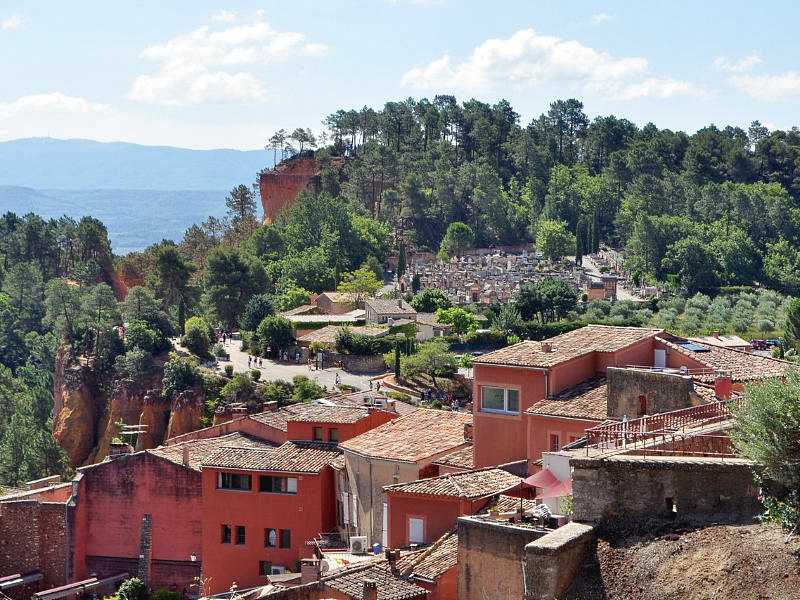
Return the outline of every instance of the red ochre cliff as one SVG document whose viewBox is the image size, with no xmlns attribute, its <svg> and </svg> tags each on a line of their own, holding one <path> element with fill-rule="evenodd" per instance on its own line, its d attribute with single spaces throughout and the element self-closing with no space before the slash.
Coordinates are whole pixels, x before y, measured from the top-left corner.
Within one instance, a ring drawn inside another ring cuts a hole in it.
<svg viewBox="0 0 800 600">
<path fill-rule="evenodd" d="M 54 382 L 54 437 L 67 454 L 73 467 L 100 462 L 108 455 L 111 442 L 119 435 L 118 421 L 131 425 L 142 424 L 147 425 L 147 432 L 137 440 L 137 449 L 154 448 L 170 436 L 185 433 L 200 428 L 204 399 L 202 389 L 191 389 L 176 395 L 172 400 L 164 398 L 160 394 L 165 357 L 155 358 L 153 372 L 136 381 L 117 379 L 103 383 L 99 382 L 90 364 L 83 358 L 74 359 L 61 347 L 57 355 Z"/>
<path fill-rule="evenodd" d="M 271 223 L 283 209 L 293 203 L 298 193 L 306 189 L 315 189 L 319 166 L 315 158 L 304 155 L 285 160 L 278 164 L 274 169 L 262 172 L 259 179 L 260 196 L 264 213 L 264 222 Z"/>
</svg>

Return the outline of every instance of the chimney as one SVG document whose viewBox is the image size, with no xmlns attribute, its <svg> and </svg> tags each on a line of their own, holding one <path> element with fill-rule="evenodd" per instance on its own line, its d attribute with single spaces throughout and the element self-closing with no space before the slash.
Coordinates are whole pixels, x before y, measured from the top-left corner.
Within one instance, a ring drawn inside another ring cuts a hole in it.
<svg viewBox="0 0 800 600">
<path fill-rule="evenodd" d="M 265 412 L 276 412 L 278 409 L 278 401 L 267 401 L 263 403 L 262 407 L 262 411 Z"/>
<path fill-rule="evenodd" d="M 396 402 L 394 399 L 390 399 L 386 401 L 387 406 L 387 410 L 390 412 L 397 412 L 396 409 Z"/>
<path fill-rule="evenodd" d="M 550 343 L 548 342 L 541 342 L 541 351 L 545 353 L 548 353 L 552 351 L 552 347 Z"/>
<path fill-rule="evenodd" d="M 385 557 L 390 567 L 391 572 L 395 573 L 397 569 L 397 561 L 400 554 L 398 550 L 394 550 L 386 547 L 385 552 Z"/>
<path fill-rule="evenodd" d="M 365 579 L 363 582 L 363 589 L 362 600 L 377 600 L 378 596 L 377 589 L 377 581 L 370 579 Z"/>
<path fill-rule="evenodd" d="M 133 449 L 131 445 L 127 443 L 123 442 L 116 442 L 112 441 L 109 446 L 109 452 L 108 457 L 112 460 L 119 457 L 124 455 L 128 455 L 133 453 Z"/>
<path fill-rule="evenodd" d="M 464 440 L 467 441 L 472 441 L 473 439 L 473 424 L 471 423 L 465 423 L 464 426 Z"/>
<path fill-rule="evenodd" d="M 237 406 L 232 409 L 232 420 L 236 420 L 243 419 L 247 415 L 247 411 L 246 407 L 242 406 Z"/>
<path fill-rule="evenodd" d="M 715 395 L 718 400 L 730 400 L 733 386 L 731 374 L 725 371 L 718 371 L 716 374 L 714 383 Z"/>
<path fill-rule="evenodd" d="M 316 558 L 305 558 L 301 560 L 301 586 L 319 580 L 320 576 L 320 560 Z"/>
<path fill-rule="evenodd" d="M 402 309 L 403 308 L 402 299 L 403 298 L 398 298 L 397 301 L 398 307 Z"/>
<path fill-rule="evenodd" d="M 189 467 L 189 446 L 187 443 L 183 443 L 185 444 L 182 444 L 182 462 L 183 466 L 188 467 Z"/>
</svg>

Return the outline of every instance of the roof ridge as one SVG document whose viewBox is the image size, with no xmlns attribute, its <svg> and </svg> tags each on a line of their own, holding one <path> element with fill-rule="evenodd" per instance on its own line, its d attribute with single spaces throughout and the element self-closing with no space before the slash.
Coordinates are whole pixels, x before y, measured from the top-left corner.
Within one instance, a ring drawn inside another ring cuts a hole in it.
<svg viewBox="0 0 800 600">
<path fill-rule="evenodd" d="M 412 560 L 406 568 L 402 571 L 402 575 L 407 577 L 411 575 L 416 567 L 424 560 L 443 545 L 449 538 L 457 533 L 457 529 L 453 528 L 446 532 L 441 536 L 427 548 Z"/>
</svg>

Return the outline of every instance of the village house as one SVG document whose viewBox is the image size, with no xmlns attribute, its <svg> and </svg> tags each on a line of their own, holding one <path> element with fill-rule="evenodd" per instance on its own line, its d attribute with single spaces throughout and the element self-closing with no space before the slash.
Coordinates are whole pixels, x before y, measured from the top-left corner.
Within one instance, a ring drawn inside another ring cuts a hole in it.
<svg viewBox="0 0 800 600">
<path fill-rule="evenodd" d="M 702 386 L 717 386 L 722 397 L 741 390 L 744 382 L 785 374 L 791 364 L 780 360 L 695 342 L 669 334 L 659 329 L 591 325 L 541 342 L 525 341 L 482 356 L 474 360 L 473 409 L 475 420 L 474 465 L 484 467 L 527 458 L 531 462 L 538 460 L 542 452 L 556 450 L 581 437 L 586 428 L 608 419 L 632 418 L 678 408 L 703 401 L 684 392 L 673 396 L 669 404 L 661 397 L 655 402 L 652 390 L 643 392 L 628 400 L 624 409 L 614 408 L 617 398 L 610 396 L 602 379 L 610 367 L 629 367 L 684 375 L 698 386 L 697 393 L 702 394 Z"/>
<path fill-rule="evenodd" d="M 451 330 L 452 326 L 448 324 L 439 323 L 435 313 L 417 313 L 416 319 L 417 329 L 417 335 L 416 337 L 418 341 L 427 341 L 436 337 L 442 337 L 448 334 Z"/>
<path fill-rule="evenodd" d="M 409 304 L 405 300 L 397 299 L 367 298 L 365 302 L 366 319 L 367 323 L 380 324 L 387 324 L 391 326 L 398 326 L 409 322 L 416 321 L 417 315 L 417 311 Z"/>
<path fill-rule="evenodd" d="M 497 495 L 519 483 L 521 476 L 499 468 L 483 469 L 442 475 L 410 482 L 384 486 L 388 515 L 388 546 L 392 548 L 407 547 L 413 544 L 428 545 L 453 528 L 458 516 L 481 512 Z"/>
<path fill-rule="evenodd" d="M 388 544 L 388 514 L 385 508 L 384 486 L 397 483 L 413 481 L 437 474 L 437 468 L 433 462 L 457 449 L 467 446 L 469 441 L 465 437 L 465 426 L 472 422 L 472 415 L 467 413 L 422 409 L 417 410 L 339 445 L 344 451 L 347 480 L 347 493 L 343 500 L 344 510 L 348 511 L 350 523 L 358 535 L 366 536 L 370 543 Z"/>
<path fill-rule="evenodd" d="M 313 299 L 312 303 L 320 309 L 323 314 L 334 315 L 348 313 L 359 307 L 356 305 L 358 299 L 357 294 L 344 292 L 322 292 Z"/>
<path fill-rule="evenodd" d="M 298 569 L 300 559 L 311 556 L 313 551 L 310 543 L 317 537 L 334 529 L 336 517 L 335 511 L 333 474 L 329 464 L 340 456 L 335 444 L 291 441 L 277 448 L 256 450 L 246 448 L 224 447 L 207 457 L 202 463 L 203 578 L 209 581 L 213 593 L 227 591 L 235 581 L 240 588 L 262 585 L 270 575 Z"/>
</svg>

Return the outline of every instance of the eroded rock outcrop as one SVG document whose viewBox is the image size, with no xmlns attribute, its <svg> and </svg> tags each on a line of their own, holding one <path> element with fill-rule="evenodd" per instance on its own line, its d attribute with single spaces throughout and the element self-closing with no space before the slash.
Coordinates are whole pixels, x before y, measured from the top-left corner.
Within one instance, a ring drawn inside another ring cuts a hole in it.
<svg viewBox="0 0 800 600">
<path fill-rule="evenodd" d="M 200 428 L 205 396 L 201 388 L 197 387 L 192 388 L 175 394 L 171 407 L 168 427 L 166 435 L 167 439 L 193 431 Z"/>
<path fill-rule="evenodd" d="M 95 384 L 92 371 L 86 362 L 79 360 L 73 361 L 66 350 L 59 348 L 56 358 L 53 395 L 54 403 L 53 435 L 68 456 L 73 467 L 84 464 L 92 453 L 95 444 L 97 411 L 96 409 Z"/>
<path fill-rule="evenodd" d="M 54 382 L 54 437 L 66 452 L 73 467 L 100 462 L 108 455 L 113 439 L 120 437 L 119 423 L 147 425 L 146 430 L 136 442 L 136 450 L 156 447 L 169 437 L 200 429 L 205 398 L 201 388 L 186 390 L 171 400 L 161 397 L 163 367 L 167 356 L 155 357 L 151 372 L 137 380 L 117 379 L 99 381 L 89 361 L 83 358 L 72 358 L 66 348 L 60 348 L 57 354 Z"/>
</svg>

